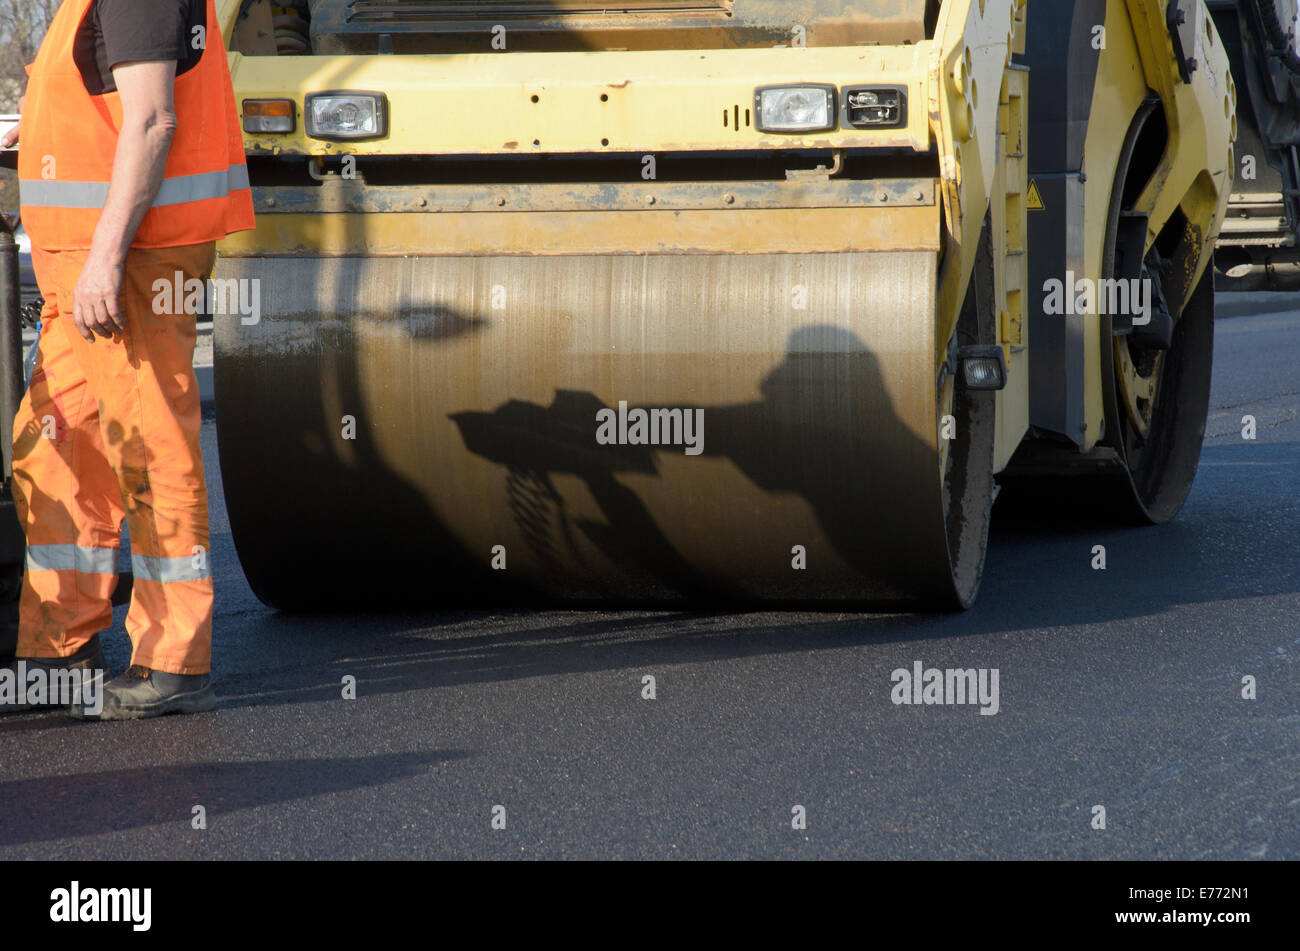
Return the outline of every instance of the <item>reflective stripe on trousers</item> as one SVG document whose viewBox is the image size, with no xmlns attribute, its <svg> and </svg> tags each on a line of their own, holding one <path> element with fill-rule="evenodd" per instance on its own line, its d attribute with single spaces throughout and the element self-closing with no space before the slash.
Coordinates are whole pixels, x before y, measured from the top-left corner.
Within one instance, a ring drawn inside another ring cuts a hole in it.
<svg viewBox="0 0 1300 951">
<path fill-rule="evenodd" d="M 184 581 L 195 581 L 210 578 L 206 552 L 198 552 L 191 556 L 171 557 L 155 557 L 132 554 L 132 570 L 134 578 L 148 580 L 160 583 L 170 583 Z"/>
<path fill-rule="evenodd" d="M 27 570 L 75 571 L 85 574 L 106 574 L 117 575 L 118 548 L 94 548 L 76 545 L 37 545 L 27 548 L 25 566 Z M 162 583 L 198 580 L 210 577 L 206 553 L 197 553 L 193 556 L 168 558 L 132 555 L 131 561 L 133 576 Z"/>
<path fill-rule="evenodd" d="M 117 574 L 118 551 L 117 547 L 97 548 L 71 544 L 29 545 L 26 554 L 25 566 L 28 571 L 36 570 L 75 571 L 87 574 Z"/>
</svg>

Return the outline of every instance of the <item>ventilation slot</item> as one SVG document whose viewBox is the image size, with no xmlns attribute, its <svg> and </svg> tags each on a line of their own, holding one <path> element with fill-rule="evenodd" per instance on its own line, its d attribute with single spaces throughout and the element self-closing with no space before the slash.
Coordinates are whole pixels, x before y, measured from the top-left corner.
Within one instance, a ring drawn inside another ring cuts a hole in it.
<svg viewBox="0 0 1300 951">
<path fill-rule="evenodd" d="M 730 109 L 724 109 L 723 114 L 723 126 L 739 132 L 742 127 L 741 122 L 745 128 L 749 128 L 751 124 L 750 108 L 746 108 L 742 111 L 741 107 L 737 104 Z"/>
</svg>

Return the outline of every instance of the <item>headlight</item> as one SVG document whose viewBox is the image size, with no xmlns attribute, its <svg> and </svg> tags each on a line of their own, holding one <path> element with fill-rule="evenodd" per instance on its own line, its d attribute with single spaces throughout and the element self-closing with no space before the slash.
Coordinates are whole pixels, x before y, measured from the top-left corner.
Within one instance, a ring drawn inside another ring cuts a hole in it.
<svg viewBox="0 0 1300 951">
<path fill-rule="evenodd" d="M 842 118 L 845 126 L 858 129 L 898 127 L 906 125 L 906 92 L 904 87 L 898 86 L 866 87 L 845 87 L 842 93 Z"/>
<path fill-rule="evenodd" d="M 1004 350 L 998 345 L 969 345 L 959 350 L 959 360 L 966 388 L 974 390 L 1001 390 L 1005 388 L 1007 380 L 1007 370 Z"/>
<path fill-rule="evenodd" d="M 314 93 L 305 98 L 305 123 L 307 134 L 313 138 L 350 140 L 383 137 L 387 132 L 387 101 L 383 93 L 342 91 Z"/>
<path fill-rule="evenodd" d="M 830 85 L 802 85 L 763 87 L 755 90 L 754 102 L 757 129 L 766 132 L 797 133 L 832 129 L 836 126 L 836 88 Z"/>
</svg>

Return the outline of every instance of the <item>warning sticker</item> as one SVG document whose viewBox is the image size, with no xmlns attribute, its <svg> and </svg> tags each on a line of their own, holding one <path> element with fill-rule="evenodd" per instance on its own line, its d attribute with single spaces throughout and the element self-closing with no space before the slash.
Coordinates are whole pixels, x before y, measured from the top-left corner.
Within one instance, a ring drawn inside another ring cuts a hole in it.
<svg viewBox="0 0 1300 951">
<path fill-rule="evenodd" d="M 1026 202 L 1027 209 L 1031 211 L 1040 211 L 1045 210 L 1045 206 L 1035 181 L 1031 179 L 1030 182 Z"/>
</svg>

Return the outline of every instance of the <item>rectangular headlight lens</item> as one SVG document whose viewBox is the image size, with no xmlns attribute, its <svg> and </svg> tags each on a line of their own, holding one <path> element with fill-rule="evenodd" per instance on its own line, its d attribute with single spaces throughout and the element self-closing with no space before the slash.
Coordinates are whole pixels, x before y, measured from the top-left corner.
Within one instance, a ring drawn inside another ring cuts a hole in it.
<svg viewBox="0 0 1300 951">
<path fill-rule="evenodd" d="M 756 128 L 765 132 L 797 133 L 832 129 L 835 125 L 836 91 L 834 86 L 809 84 L 805 85 L 762 87 L 755 91 Z"/>
<path fill-rule="evenodd" d="M 885 128 L 898 127 L 906 124 L 906 95 L 904 87 L 846 87 L 842 94 L 842 114 L 845 125 L 854 128 Z"/>
<path fill-rule="evenodd" d="M 288 99 L 246 99 L 242 101 L 243 131 L 251 133 L 288 133 L 295 130 L 295 111 L 293 101 Z"/>
<path fill-rule="evenodd" d="M 310 137 L 325 139 L 358 139 L 382 137 L 387 133 L 386 97 L 381 93 L 349 92 L 312 93 L 306 97 L 305 119 L 306 131 Z"/>
</svg>

